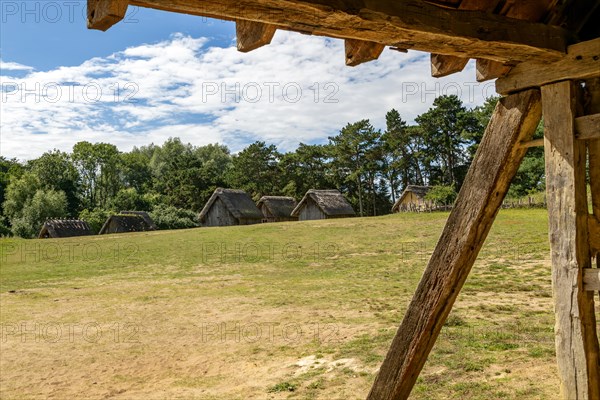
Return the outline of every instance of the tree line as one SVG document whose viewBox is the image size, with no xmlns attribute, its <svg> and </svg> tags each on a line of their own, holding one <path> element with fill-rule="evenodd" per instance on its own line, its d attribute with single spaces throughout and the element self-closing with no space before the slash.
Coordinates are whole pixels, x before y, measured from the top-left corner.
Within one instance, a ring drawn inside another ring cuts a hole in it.
<svg viewBox="0 0 600 400">
<path fill-rule="evenodd" d="M 113 144 L 77 142 L 70 153 L 55 150 L 44 153 L 41 157 L 25 162 L 0 157 L 0 234 L 34 238 L 46 218 L 83 218 L 97 231 L 109 214 L 122 210 L 149 210 L 160 228 L 182 228 L 196 226 L 198 214 L 216 187 L 231 187 L 245 190 L 256 200 L 265 195 L 284 195 L 300 199 L 308 189 L 337 188 L 346 196 L 361 216 L 385 215 L 407 185 L 433 185 L 432 200 L 442 203 L 452 202 L 464 179 L 498 98 L 488 98 L 483 106 L 472 109 L 466 108 L 456 95 L 437 97 L 429 110 L 415 118 L 415 125 L 409 125 L 395 108 L 387 112 L 385 130 L 377 129 L 366 119 L 347 124 L 325 144 L 315 145 L 300 143 L 294 152 L 280 153 L 275 145 L 257 140 L 235 155 L 222 143 L 199 146 L 184 143 L 177 137 L 171 138 L 161 145 L 152 144 L 135 148 L 129 152 L 120 152 Z M 543 151 L 532 149 L 525 160 L 510 190 L 514 196 L 523 195 L 543 189 Z"/>
</svg>

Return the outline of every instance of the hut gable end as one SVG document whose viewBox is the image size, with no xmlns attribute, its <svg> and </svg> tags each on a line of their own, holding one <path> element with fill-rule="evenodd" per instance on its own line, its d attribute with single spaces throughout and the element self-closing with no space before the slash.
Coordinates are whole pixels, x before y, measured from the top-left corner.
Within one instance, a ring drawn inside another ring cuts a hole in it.
<svg viewBox="0 0 600 400">
<path fill-rule="evenodd" d="M 135 214 L 126 214 L 122 215 L 114 215 L 109 217 L 98 234 L 107 234 L 118 233 L 137 232 L 150 231 L 154 230 L 143 217 L 143 216 Z"/>
<path fill-rule="evenodd" d="M 293 211 L 291 215 L 299 217 L 299 220 L 350 217 L 355 216 L 355 212 L 350 204 L 342 194 L 337 190 L 318 190 L 310 189 L 301 201 Z"/>
<path fill-rule="evenodd" d="M 203 226 L 218 226 L 241 225 L 253 224 L 262 222 L 263 216 L 248 194 L 241 190 L 217 188 L 211 196 L 206 204 L 200 214 L 200 220 Z"/>
<path fill-rule="evenodd" d="M 256 205 L 262 212 L 265 222 L 270 222 L 293 221 L 299 218 L 291 216 L 292 212 L 297 204 L 295 199 L 291 197 L 277 196 L 263 196 Z"/>
</svg>

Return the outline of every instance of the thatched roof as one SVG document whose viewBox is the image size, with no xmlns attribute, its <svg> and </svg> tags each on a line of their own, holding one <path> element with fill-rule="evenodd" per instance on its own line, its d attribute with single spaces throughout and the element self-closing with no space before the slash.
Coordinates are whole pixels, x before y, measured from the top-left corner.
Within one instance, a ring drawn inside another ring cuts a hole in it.
<svg viewBox="0 0 600 400">
<path fill-rule="evenodd" d="M 290 216 L 298 216 L 301 209 L 308 199 L 312 199 L 323 212 L 326 216 L 354 216 L 355 212 L 350 204 L 346 199 L 339 191 L 334 189 L 330 190 L 316 190 L 312 189 L 308 191 L 300 202 L 292 212 Z"/>
<path fill-rule="evenodd" d="M 148 213 L 144 211 L 121 211 L 120 214 L 123 215 L 137 215 L 143 218 L 146 222 L 151 228 L 153 230 L 157 230 L 158 228 Z"/>
<path fill-rule="evenodd" d="M 100 234 L 115 233 L 113 230 L 116 225 L 117 228 L 116 232 L 138 232 L 149 231 L 154 230 L 146 221 L 143 217 L 139 215 L 130 214 L 128 215 L 116 215 L 110 216 L 104 224 L 99 233 Z"/>
<path fill-rule="evenodd" d="M 45 222 L 40 231 L 38 238 L 61 238 L 94 235 L 88 223 L 82 220 L 50 219 Z"/>
<path fill-rule="evenodd" d="M 290 217 L 292 212 L 297 204 L 296 200 L 292 197 L 276 196 L 263 196 L 256 205 L 260 208 L 264 204 L 270 212 L 274 217 Z"/>
<path fill-rule="evenodd" d="M 258 219 L 262 220 L 263 216 L 261 211 L 257 207 L 251 197 L 247 193 L 242 190 L 234 189 L 217 188 L 211 196 L 206 204 L 200 214 L 200 221 L 204 222 L 206 216 L 212 206 L 217 199 L 220 199 L 225 205 L 230 213 L 237 219 Z"/>
<path fill-rule="evenodd" d="M 392 212 L 395 212 L 400 206 L 408 194 L 410 193 L 414 194 L 417 198 L 423 199 L 431 189 L 431 186 L 426 186 L 408 185 L 401 195 L 394 204 L 392 208 Z"/>
</svg>

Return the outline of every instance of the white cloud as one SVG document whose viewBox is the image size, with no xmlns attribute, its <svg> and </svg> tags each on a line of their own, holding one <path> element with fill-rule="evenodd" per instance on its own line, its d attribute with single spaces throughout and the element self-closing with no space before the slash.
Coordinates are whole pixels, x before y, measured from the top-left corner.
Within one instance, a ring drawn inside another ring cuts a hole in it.
<svg viewBox="0 0 600 400">
<path fill-rule="evenodd" d="M 418 52 L 400 53 L 386 49 L 379 60 L 352 68 L 344 66 L 343 45 L 342 41 L 278 31 L 272 44 L 247 54 L 237 52 L 235 47 L 207 47 L 207 39 L 176 35 L 166 41 L 129 48 L 105 58 L 95 58 L 73 67 L 62 67 L 49 71 L 38 71 L 13 63 L 2 63 L 13 68 L 28 71 L 25 77 L 2 76 L 0 141 L 2 155 L 28 160 L 54 148 L 69 151 L 78 140 L 113 142 L 123 151 L 152 142 L 161 143 L 171 135 L 198 145 L 219 141 L 237 151 L 253 140 L 262 140 L 277 144 L 281 150 L 292 150 L 300 142 L 321 142 L 348 123 L 368 117 L 377 128 L 384 128 L 385 114 L 391 108 L 397 108 L 404 119 L 410 121 L 429 108 L 436 94 L 457 93 L 469 107 L 481 104 L 485 96 L 493 94 L 493 85 L 489 83 L 480 85 L 474 84 L 474 66 L 470 63 L 463 72 L 438 80 L 430 77 L 429 56 Z"/>
<path fill-rule="evenodd" d="M 35 68 L 14 62 L 4 62 L 4 61 L 0 59 L 0 71 L 31 71 Z"/>
</svg>

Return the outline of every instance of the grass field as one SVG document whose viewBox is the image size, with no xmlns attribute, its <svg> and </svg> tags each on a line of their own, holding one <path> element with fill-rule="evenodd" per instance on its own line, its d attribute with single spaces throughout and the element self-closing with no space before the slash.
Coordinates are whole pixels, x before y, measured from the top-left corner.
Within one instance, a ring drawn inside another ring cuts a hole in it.
<svg viewBox="0 0 600 400">
<path fill-rule="evenodd" d="M 447 218 L 446 212 L 224 228 L 206 228 L 42 241 L 1 239 L 0 319 L 2 330 L 0 359 L 1 399 L 49 398 L 186 399 L 364 399 Z M 554 359 L 553 316 L 546 210 L 508 210 L 502 211 L 412 394 L 413 399 L 556 399 L 558 384 Z"/>
</svg>

